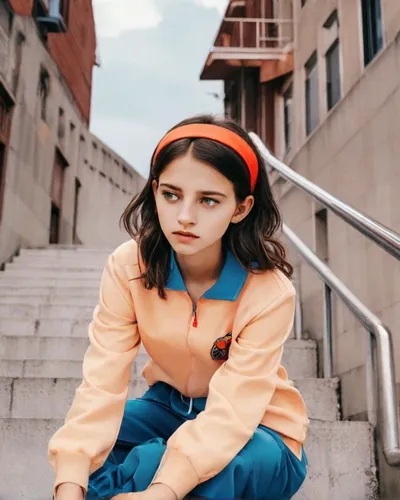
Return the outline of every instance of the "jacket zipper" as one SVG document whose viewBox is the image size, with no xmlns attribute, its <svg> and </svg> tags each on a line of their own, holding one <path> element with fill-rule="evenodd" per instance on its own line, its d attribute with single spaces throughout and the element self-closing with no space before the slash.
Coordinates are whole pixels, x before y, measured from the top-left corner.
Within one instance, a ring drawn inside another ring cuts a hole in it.
<svg viewBox="0 0 400 500">
<path fill-rule="evenodd" d="M 193 308 L 192 312 L 193 316 L 192 326 L 195 328 L 199 327 L 198 326 L 197 311 L 197 304 L 193 303 Z"/>
<path fill-rule="evenodd" d="M 192 302 L 192 312 L 191 323 L 189 323 L 189 326 L 186 337 L 186 344 L 189 354 L 191 358 L 191 354 L 190 349 L 188 343 L 188 338 L 190 334 L 190 325 L 195 328 L 199 327 L 198 326 L 197 313 L 197 303 Z M 189 381 L 190 383 L 191 368 L 189 374 L 187 378 L 185 386 L 185 393 L 189 392 L 188 391 Z M 193 359 L 191 359 L 192 364 L 193 366 Z"/>
</svg>

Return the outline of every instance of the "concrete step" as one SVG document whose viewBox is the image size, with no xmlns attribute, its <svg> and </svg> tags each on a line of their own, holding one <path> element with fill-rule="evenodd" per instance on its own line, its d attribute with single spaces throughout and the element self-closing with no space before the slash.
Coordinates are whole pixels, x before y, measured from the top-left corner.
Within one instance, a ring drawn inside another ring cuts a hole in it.
<svg viewBox="0 0 400 500">
<path fill-rule="evenodd" d="M 22 276 L 16 277 L 7 277 L 5 273 L 1 273 L 0 276 L 0 287 L 8 286 L 13 287 L 35 288 L 48 287 L 52 287 L 61 288 L 65 287 L 78 288 L 94 288 L 99 289 L 101 278 L 101 274 L 96 278 L 94 277 L 90 279 L 84 277 L 71 279 L 70 277 L 52 277 L 54 278 L 46 277 L 40 278 L 40 274 L 36 277 Z"/>
<path fill-rule="evenodd" d="M 53 325 L 52 336 L 41 336 L 36 333 L 29 336 L 25 335 L 14 335 L 16 336 L 5 335 L 1 337 L 0 346 L 0 359 L 7 360 L 53 360 L 82 361 L 83 357 L 88 345 L 87 332 L 85 337 L 73 337 L 64 335 L 62 332 L 61 320 L 48 320 L 54 321 Z M 307 378 L 316 377 L 316 345 L 315 341 L 289 340 L 286 343 L 283 358 L 283 363 L 291 379 Z M 41 330 L 41 323 L 38 327 L 38 333 L 40 331 L 51 333 L 51 323 L 49 323 Z M 75 333 L 82 331 L 83 325 L 78 323 L 73 331 Z"/>
<path fill-rule="evenodd" d="M 13 283 L 13 285 L 3 285 L 0 278 L 0 302 L 2 302 L 3 298 L 7 298 L 13 296 L 19 297 L 20 296 L 33 296 L 38 295 L 67 297 L 84 296 L 99 298 L 99 285 L 94 283 L 93 286 L 80 287 L 82 286 L 57 287 L 53 286 L 39 285 L 30 287 L 25 285 L 23 282 L 19 281 L 19 284 Z"/>
<path fill-rule="evenodd" d="M 305 448 L 309 463 L 308 470 L 308 475 L 303 487 L 292 499 L 296 500 L 379 500 L 379 494 L 376 473 L 373 428 L 366 422 L 320 422 L 312 421 L 310 426 Z"/>
<path fill-rule="evenodd" d="M 87 255 L 91 255 L 98 256 L 103 254 L 108 255 L 116 249 L 114 248 L 96 248 L 77 246 L 65 246 L 58 245 L 54 246 L 50 246 L 43 248 L 39 248 L 21 249 L 20 256 L 38 256 L 42 257 L 55 256 L 60 256 Z"/>
<path fill-rule="evenodd" d="M 65 418 L 68 411 L 71 406 L 76 390 L 81 383 L 81 379 L 73 379 L 25 378 L 21 379 L 15 378 L 2 378 L 0 381 L 0 418 L 9 418 L 32 419 Z M 133 377 L 129 384 L 129 398 L 134 398 L 142 396 L 147 389 L 147 385 L 145 381 L 142 377 Z"/>
<path fill-rule="evenodd" d="M 41 418 L 45 419 L 52 418 L 64 418 L 70 407 L 76 390 L 81 381 L 82 375 L 76 378 L 50 378 L 8 377 L 0 378 L 0 418 Z M 338 419 L 337 386 L 338 380 L 309 379 L 296 381 L 294 385 L 299 388 L 306 403 L 309 418 L 321 421 L 334 421 Z M 129 398 L 139 397 L 145 392 L 147 385 L 144 378 L 139 375 L 144 363 L 142 359 L 138 364 L 134 363 L 131 380 L 129 387 Z"/>
<path fill-rule="evenodd" d="M 12 378 L 21 379 L 25 378 L 34 379 L 76 379 L 81 380 L 82 376 L 82 360 L 37 360 L 31 359 L 21 360 L 11 359 L 13 360 L 0 359 L 0 378 Z M 142 370 L 149 359 L 148 355 L 143 348 L 141 348 L 133 364 L 131 373 L 133 377 L 140 375 Z"/>
<path fill-rule="evenodd" d="M 101 279 L 101 270 L 94 268 L 83 269 L 79 266 L 76 267 L 67 269 L 63 267 L 48 267 L 38 268 L 34 267 L 25 269 L 17 268 L 6 269 L 1 275 L 1 279 L 14 278 L 31 278 L 62 279 L 64 278 L 80 280 L 86 280 Z"/>
<path fill-rule="evenodd" d="M 40 304 L 5 304 L 0 300 L 0 332 L 2 322 L 10 319 L 15 319 L 17 322 L 23 319 L 36 319 L 40 320 L 42 318 L 54 319 L 61 318 L 71 318 L 71 322 L 78 320 L 86 319 L 90 320 L 93 314 L 93 306 L 75 305 Z"/>
<path fill-rule="evenodd" d="M 16 260 L 11 263 L 6 264 L 4 272 L 15 269 L 22 269 L 26 270 L 35 269 L 57 268 L 62 269 L 78 268 L 83 270 L 90 269 L 94 269 L 101 272 L 107 261 L 107 259 L 100 259 L 87 258 L 83 259 L 34 259 L 36 260 L 20 259 Z"/>
<path fill-rule="evenodd" d="M 87 254 L 73 254 L 54 256 L 45 255 L 29 256 L 19 256 L 9 261 L 6 265 L 12 267 L 21 265 L 28 266 L 53 266 L 63 262 L 78 265 L 82 263 L 86 265 L 94 264 L 94 267 L 105 264 L 112 252 L 109 254 L 105 253 L 100 255 L 94 254 L 91 255 Z"/>
<path fill-rule="evenodd" d="M 21 274 L 33 271 L 37 273 L 53 272 L 56 273 L 61 271 L 88 272 L 94 272 L 101 273 L 105 263 L 103 261 L 101 265 L 95 265 L 91 260 L 86 263 L 77 260 L 64 262 L 59 262 L 49 263 L 47 260 L 43 263 L 34 264 L 17 261 L 13 263 L 6 264 L 4 272 L 3 270 L 4 275 L 10 275 L 17 272 Z"/>
<path fill-rule="evenodd" d="M 302 378 L 293 380 L 295 387 L 299 390 L 305 401 L 309 418 L 314 420 L 323 421 L 336 421 L 340 419 L 340 408 L 338 394 L 339 386 L 340 382 L 338 378 L 325 379 L 309 378 Z"/>
<path fill-rule="evenodd" d="M 82 361 L 85 352 L 88 346 L 88 338 L 54 337 L 59 332 L 56 330 L 52 337 L 41 337 L 36 335 L 26 336 L 5 336 L 1 337 L 0 346 L 0 359 L 11 360 L 57 360 Z"/>
<path fill-rule="evenodd" d="M 363 422 L 328 422 L 324 423 L 312 421 L 305 447 L 309 462 L 308 476 L 301 491 L 293 498 L 297 500 L 377 500 L 376 472 L 374 466 L 374 452 L 371 426 Z M 64 420 L 22 419 L 0 419 L 0 464 L 0 500 L 50 500 L 54 478 L 54 473 L 47 459 L 47 448 L 49 439 L 62 424 Z"/>
<path fill-rule="evenodd" d="M 22 379 L 23 378 L 42 378 L 61 379 L 66 378 L 81 379 L 82 375 L 82 360 L 30 360 L 0 359 L 0 378 L 5 378 L 10 377 Z M 135 369 L 138 362 L 134 362 Z"/>
<path fill-rule="evenodd" d="M 62 318 L 56 316 L 50 317 L 41 317 L 38 319 L 32 319 L 37 316 L 32 314 L 30 318 L 22 318 L 18 319 L 18 316 L 5 318 L 0 318 L 0 336 L 19 336 L 24 337 L 29 336 L 52 337 L 79 337 L 85 340 L 88 336 L 88 328 L 93 312 L 93 307 L 61 306 L 39 306 L 45 308 L 52 308 L 55 312 L 59 308 L 73 311 L 75 316 L 66 316 Z M 32 306 L 33 309 L 38 306 Z"/>
<path fill-rule="evenodd" d="M 41 295 L 15 295 L 17 294 L 10 295 L 0 291 L 0 306 L 9 305 L 14 305 L 23 306 L 30 305 L 41 306 L 48 305 L 71 306 L 91 307 L 94 308 L 98 301 L 99 296 L 98 292 L 91 295 L 73 295 L 69 296 L 61 295 L 55 295 L 50 293 Z"/>
</svg>

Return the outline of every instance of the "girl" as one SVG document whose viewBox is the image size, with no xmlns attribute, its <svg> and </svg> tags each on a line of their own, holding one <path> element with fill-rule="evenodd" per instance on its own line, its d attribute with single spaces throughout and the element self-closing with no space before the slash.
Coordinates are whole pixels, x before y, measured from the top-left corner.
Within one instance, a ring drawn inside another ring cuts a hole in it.
<svg viewBox="0 0 400 500">
<path fill-rule="evenodd" d="M 288 500 L 298 491 L 306 476 L 307 460 L 303 449 L 308 423 L 304 402 L 281 364 L 284 343 L 290 334 L 294 314 L 295 292 L 290 280 L 292 268 L 285 260 L 284 248 L 273 237 L 282 222 L 269 185 L 261 156 L 244 130 L 229 121 L 203 116 L 181 122 L 165 135 L 153 155 L 149 179 L 143 190 L 128 206 L 121 220 L 132 239 L 115 250 L 109 258 L 103 274 L 99 302 L 89 329 L 90 345 L 83 360 L 83 378 L 65 422 L 49 442 L 49 458 L 56 472 L 55 500 L 111 500 L 179 500 L 189 495 L 211 499 Z M 150 358 L 142 373 L 150 388 L 142 398 L 126 401 L 132 363 L 142 342 Z"/>
</svg>

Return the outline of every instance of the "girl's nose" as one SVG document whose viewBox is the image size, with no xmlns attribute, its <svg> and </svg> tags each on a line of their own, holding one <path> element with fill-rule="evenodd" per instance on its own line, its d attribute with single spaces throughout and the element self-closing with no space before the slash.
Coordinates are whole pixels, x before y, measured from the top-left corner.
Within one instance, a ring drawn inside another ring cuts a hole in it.
<svg viewBox="0 0 400 500">
<path fill-rule="evenodd" d="M 193 206 L 189 204 L 184 204 L 186 205 L 182 205 L 181 209 L 179 211 L 177 219 L 180 224 L 185 225 L 193 224 L 197 221 L 196 220 L 195 210 Z"/>
</svg>

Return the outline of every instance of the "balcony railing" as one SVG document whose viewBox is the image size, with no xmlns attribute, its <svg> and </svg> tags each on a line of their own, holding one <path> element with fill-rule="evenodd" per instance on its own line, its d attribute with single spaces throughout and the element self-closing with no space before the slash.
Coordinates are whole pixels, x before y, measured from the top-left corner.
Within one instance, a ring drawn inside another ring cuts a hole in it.
<svg viewBox="0 0 400 500">
<path fill-rule="evenodd" d="M 266 52 L 275 52 L 280 53 L 284 52 L 293 40 L 293 19 L 283 19 L 242 18 L 232 18 L 226 17 L 223 22 L 222 28 L 214 44 L 213 52 L 218 51 L 238 53 L 242 52 L 247 53 L 252 52 L 259 55 Z"/>
</svg>

